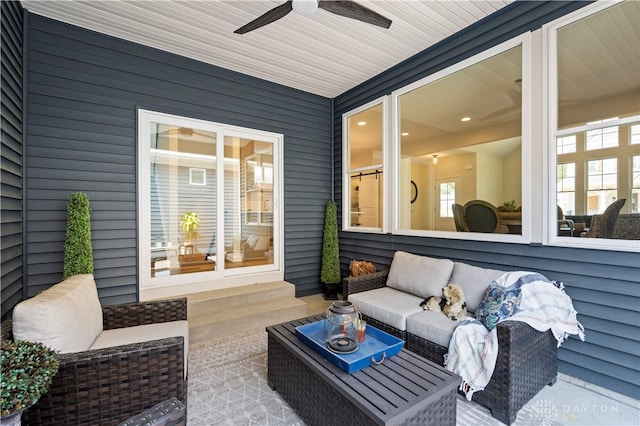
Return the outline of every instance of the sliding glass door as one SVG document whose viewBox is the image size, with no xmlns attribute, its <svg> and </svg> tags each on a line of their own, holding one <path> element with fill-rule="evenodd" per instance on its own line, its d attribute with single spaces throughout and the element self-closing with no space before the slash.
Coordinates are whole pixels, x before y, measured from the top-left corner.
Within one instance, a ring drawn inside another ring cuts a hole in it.
<svg viewBox="0 0 640 426">
<path fill-rule="evenodd" d="M 166 286 L 204 282 L 213 283 L 213 287 L 224 287 L 225 279 L 247 275 L 280 270 L 280 256 L 279 219 L 277 201 L 280 188 L 280 177 L 278 157 L 282 136 L 269 133 L 141 110 L 139 114 L 138 186 L 139 208 L 139 271 L 141 287 Z M 265 279 L 274 280 L 272 275 Z"/>
</svg>

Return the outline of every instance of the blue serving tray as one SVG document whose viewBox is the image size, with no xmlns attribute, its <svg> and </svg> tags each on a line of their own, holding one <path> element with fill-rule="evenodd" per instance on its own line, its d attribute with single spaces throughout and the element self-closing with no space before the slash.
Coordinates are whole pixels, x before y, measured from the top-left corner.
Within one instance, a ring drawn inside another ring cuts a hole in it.
<svg viewBox="0 0 640 426">
<path fill-rule="evenodd" d="M 324 337 L 324 325 L 326 320 L 319 321 L 296 327 L 295 332 L 299 339 L 344 371 L 350 374 L 381 361 L 383 357 L 388 358 L 400 352 L 404 345 L 404 341 L 394 336 L 369 325 L 366 328 L 366 337 L 364 342 L 360 343 L 358 348 L 355 352 L 348 354 L 342 354 L 336 353 L 328 349 Z"/>
</svg>

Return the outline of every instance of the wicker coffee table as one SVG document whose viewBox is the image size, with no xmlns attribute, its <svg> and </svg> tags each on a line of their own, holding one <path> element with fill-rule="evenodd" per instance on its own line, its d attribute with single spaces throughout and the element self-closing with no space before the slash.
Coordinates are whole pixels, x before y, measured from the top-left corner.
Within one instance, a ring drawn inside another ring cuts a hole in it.
<svg viewBox="0 0 640 426">
<path fill-rule="evenodd" d="M 384 425 L 421 424 L 456 425 L 456 392 L 461 379 L 456 375 L 413 353 L 404 349 L 398 354 L 385 360 L 382 364 L 368 367 L 349 375 L 297 338 L 294 327 L 323 319 L 324 315 L 317 315 L 268 327 L 268 385 L 282 396 L 305 422 L 311 425 L 345 424 L 354 425 Z"/>
</svg>

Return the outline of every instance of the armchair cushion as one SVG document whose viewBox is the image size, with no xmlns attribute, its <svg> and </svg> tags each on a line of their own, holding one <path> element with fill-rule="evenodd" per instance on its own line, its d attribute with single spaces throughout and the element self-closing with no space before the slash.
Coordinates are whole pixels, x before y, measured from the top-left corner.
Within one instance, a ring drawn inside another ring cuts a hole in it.
<svg viewBox="0 0 640 426">
<path fill-rule="evenodd" d="M 16 305 L 13 312 L 13 335 L 16 340 L 27 340 L 42 343 L 62 353 L 80 352 L 88 349 L 103 329 L 103 316 L 95 282 L 93 276 L 89 274 L 84 274 L 71 277 Z"/>
<path fill-rule="evenodd" d="M 396 251 L 391 264 L 386 286 L 424 298 L 442 294 L 442 288 L 448 284 L 455 263 L 448 259 L 440 259 L 416 255 L 400 251 Z"/>
</svg>

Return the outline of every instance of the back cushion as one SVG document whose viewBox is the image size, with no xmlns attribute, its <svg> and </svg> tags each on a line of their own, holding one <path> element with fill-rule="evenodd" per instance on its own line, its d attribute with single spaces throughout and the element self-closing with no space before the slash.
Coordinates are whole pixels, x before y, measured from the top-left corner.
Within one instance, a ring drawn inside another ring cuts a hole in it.
<svg viewBox="0 0 640 426">
<path fill-rule="evenodd" d="M 487 289 L 494 280 L 506 272 L 492 269 L 487 269 L 470 265 L 460 262 L 455 262 L 450 282 L 461 286 L 465 297 L 467 308 L 469 312 L 475 312 L 480 304 Z"/>
<path fill-rule="evenodd" d="M 93 276 L 89 274 L 84 274 L 71 277 L 31 298 L 20 303 L 14 308 L 12 326 L 14 339 L 40 342 L 53 349 L 65 353 L 77 352 L 87 350 L 103 329 L 102 309 L 98 297 L 97 290 Z"/>
<path fill-rule="evenodd" d="M 442 295 L 442 289 L 449 281 L 454 264 L 450 259 L 439 259 L 411 254 L 406 252 L 397 251 L 394 255 L 387 280 L 387 286 L 399 290 L 418 296 L 425 298 L 436 295 Z"/>
</svg>

